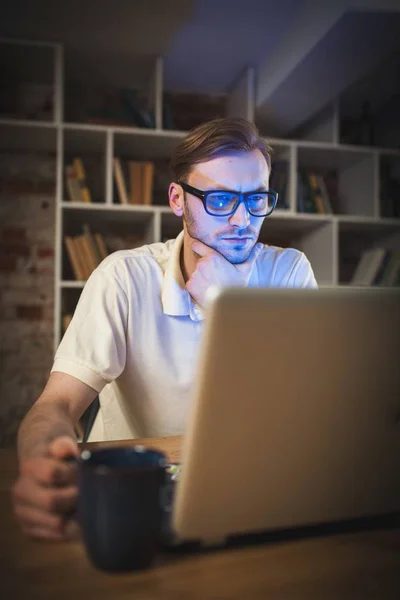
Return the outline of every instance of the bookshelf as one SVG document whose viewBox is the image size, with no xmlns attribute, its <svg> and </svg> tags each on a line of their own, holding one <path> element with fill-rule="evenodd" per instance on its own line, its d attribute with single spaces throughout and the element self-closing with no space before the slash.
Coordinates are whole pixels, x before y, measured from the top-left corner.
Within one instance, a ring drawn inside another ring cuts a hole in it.
<svg viewBox="0 0 400 600">
<path fill-rule="evenodd" d="M 29 74 L 29 81 L 44 83 L 45 87 L 52 90 L 50 107 L 47 99 L 46 110 L 38 110 L 36 118 L 22 110 L 0 112 L 0 147 L 2 152 L 27 151 L 50 153 L 56 156 L 55 233 L 56 240 L 54 308 L 55 348 L 61 339 L 63 317 L 74 310 L 85 281 L 76 279 L 65 245 L 65 236 L 82 236 L 84 226 L 104 237 L 111 252 L 126 243 L 126 248 L 176 237 L 182 225 L 169 208 L 167 198 L 168 177 L 163 170 L 174 148 L 187 132 L 164 128 L 165 110 L 163 103 L 171 90 L 164 90 L 162 58 L 146 59 L 138 70 L 140 77 L 135 82 L 148 102 L 154 123 L 152 128 L 116 123 L 73 122 L 74 106 L 67 94 L 78 83 L 69 81 L 64 66 L 63 47 L 57 44 L 44 44 L 2 39 L 0 55 L 11 58 L 19 67 L 16 71 L 23 84 Z M 383 247 L 393 251 L 400 251 L 400 220 L 397 213 L 388 209 L 383 197 L 388 185 L 395 189 L 400 181 L 400 150 L 340 144 L 340 102 L 336 101 L 315 116 L 311 122 L 288 138 L 268 138 L 268 123 L 258 115 L 254 105 L 255 69 L 249 68 L 239 75 L 229 90 L 224 92 L 224 114 L 244 117 L 254 121 L 273 149 L 273 175 L 281 193 L 281 199 L 275 212 L 264 222 L 261 233 L 261 242 L 294 247 L 305 252 L 311 263 L 320 286 L 349 285 L 362 253 L 369 249 Z M 155 165 L 154 188 L 151 205 L 124 204 L 120 202 L 114 178 L 113 163 L 115 158 L 131 161 L 152 161 Z M 334 179 L 335 191 L 330 195 L 332 212 L 304 212 L 299 209 L 299 193 L 302 174 L 311 170 L 321 177 Z M 79 156 L 84 163 L 92 202 L 74 202 L 69 199 L 64 168 Z M 0 62 L 0 77 L 9 77 L 9 70 L 5 68 L 6 60 Z M 68 107 L 64 117 L 64 106 Z"/>
</svg>

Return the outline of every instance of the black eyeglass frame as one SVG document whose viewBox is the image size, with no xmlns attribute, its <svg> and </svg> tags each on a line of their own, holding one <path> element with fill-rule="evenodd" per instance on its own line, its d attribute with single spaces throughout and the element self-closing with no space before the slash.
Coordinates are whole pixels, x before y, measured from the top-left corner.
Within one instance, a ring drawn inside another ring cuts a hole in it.
<svg viewBox="0 0 400 600">
<path fill-rule="evenodd" d="M 240 203 L 243 201 L 249 214 L 256 217 L 267 217 L 272 213 L 276 206 L 278 198 L 278 192 L 270 189 L 268 190 L 263 190 L 259 192 L 254 191 L 246 192 L 239 192 L 228 190 L 219 189 L 215 190 L 205 190 L 207 191 L 200 190 L 182 181 L 176 181 L 181 186 L 183 190 L 193 195 L 202 201 L 205 210 L 210 216 L 224 217 L 232 215 L 237 209 Z M 238 199 L 231 212 L 221 215 L 210 212 L 207 208 L 206 200 L 209 194 L 222 192 L 224 191 L 236 194 Z M 258 193 L 266 193 L 272 197 L 272 208 L 266 214 L 260 215 L 252 213 L 249 209 L 248 202 L 248 197 Z"/>
</svg>

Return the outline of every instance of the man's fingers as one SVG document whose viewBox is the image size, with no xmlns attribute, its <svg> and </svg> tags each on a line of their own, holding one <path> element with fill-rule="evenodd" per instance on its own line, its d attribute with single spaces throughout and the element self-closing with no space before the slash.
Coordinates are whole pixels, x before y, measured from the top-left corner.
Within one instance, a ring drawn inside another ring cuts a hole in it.
<svg viewBox="0 0 400 600">
<path fill-rule="evenodd" d="M 76 486 L 70 486 L 59 488 L 50 488 L 43 487 L 38 484 L 31 478 L 19 479 L 13 490 L 14 501 L 16 505 L 20 504 L 30 506 L 40 510 L 52 513 L 61 513 L 65 514 L 74 510 L 76 506 L 78 491 Z"/>
<path fill-rule="evenodd" d="M 21 464 L 21 475 L 32 478 L 40 484 L 48 486 L 60 486 L 73 484 L 76 480 L 76 470 L 75 465 L 67 464 L 51 458 L 33 458 L 25 461 Z"/>
<path fill-rule="evenodd" d="M 213 253 L 217 253 L 213 249 L 202 242 L 198 240 L 194 240 L 191 246 L 192 250 L 197 254 L 202 257 Z"/>
<path fill-rule="evenodd" d="M 60 515 L 49 513 L 33 507 L 19 504 L 15 508 L 15 514 L 23 524 L 25 528 L 32 528 L 36 527 L 43 528 L 53 531 L 55 533 L 62 534 L 64 527 L 64 518 Z"/>
<path fill-rule="evenodd" d="M 63 533 L 59 533 L 45 527 L 35 526 L 23 528 L 24 533 L 30 537 L 37 540 L 46 541 L 64 541 L 65 537 Z"/>
<path fill-rule="evenodd" d="M 50 455 L 54 458 L 61 459 L 65 459 L 71 457 L 76 457 L 79 455 L 79 451 L 77 442 L 73 438 L 66 436 L 62 436 L 53 440 L 49 447 L 49 451 Z"/>
<path fill-rule="evenodd" d="M 64 528 L 64 533 L 65 539 L 70 540 L 76 540 L 80 539 L 81 535 L 81 531 L 79 526 L 76 520 L 74 519 L 69 519 L 65 521 Z"/>
</svg>

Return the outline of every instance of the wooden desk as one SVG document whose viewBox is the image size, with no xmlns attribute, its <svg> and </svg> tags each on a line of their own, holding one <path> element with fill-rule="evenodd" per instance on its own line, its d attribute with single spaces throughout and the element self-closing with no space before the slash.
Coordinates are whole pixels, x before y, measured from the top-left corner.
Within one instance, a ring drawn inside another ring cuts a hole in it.
<svg viewBox="0 0 400 600">
<path fill-rule="evenodd" d="M 207 554 L 161 558 L 155 566 L 146 572 L 119 575 L 102 573 L 90 565 L 81 542 L 49 543 L 26 539 L 19 530 L 12 513 L 9 489 L 17 474 L 16 453 L 2 450 L 0 457 L 0 597 L 5 598 L 52 600 L 106 599 L 187 600 L 206 599 L 277 600 L 334 600 L 359 599 L 400 600 L 400 531 L 381 531 L 367 532 L 215 552 Z M 179 460 L 180 438 L 161 438 L 140 442 L 165 451 L 171 461 Z"/>
</svg>

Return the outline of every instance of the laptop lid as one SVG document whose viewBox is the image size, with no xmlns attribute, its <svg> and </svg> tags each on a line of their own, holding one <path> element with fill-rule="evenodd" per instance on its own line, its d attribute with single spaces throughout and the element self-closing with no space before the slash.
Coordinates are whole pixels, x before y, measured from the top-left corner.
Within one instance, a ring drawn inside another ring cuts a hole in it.
<svg viewBox="0 0 400 600">
<path fill-rule="evenodd" d="M 289 528 L 389 513 L 400 510 L 399 464 L 400 460 L 400 290 L 356 289 L 288 290 L 246 288 L 221 290 L 215 297 L 209 309 L 201 348 L 194 402 L 183 448 L 181 476 L 176 490 L 172 519 L 173 529 L 180 540 L 202 540 L 204 544 L 221 542 L 230 535 Z"/>
</svg>

